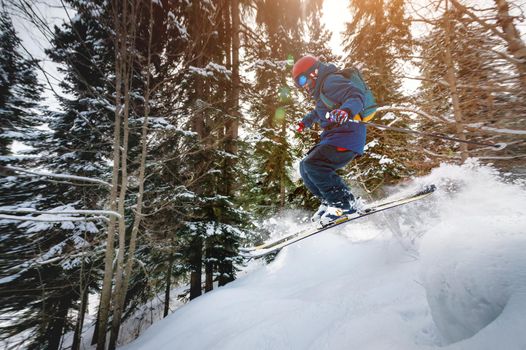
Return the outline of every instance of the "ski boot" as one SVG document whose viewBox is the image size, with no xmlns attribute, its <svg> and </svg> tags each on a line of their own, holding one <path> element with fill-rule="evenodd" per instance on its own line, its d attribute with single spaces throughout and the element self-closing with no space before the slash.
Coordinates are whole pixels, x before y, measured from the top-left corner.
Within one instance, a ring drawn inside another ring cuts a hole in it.
<svg viewBox="0 0 526 350">
<path fill-rule="evenodd" d="M 355 206 L 355 202 L 354 200 L 350 202 L 344 202 L 343 205 L 339 203 L 340 205 L 335 204 L 328 207 L 324 213 L 319 220 L 320 226 L 324 227 L 336 220 L 343 217 L 357 212 L 359 210 Z"/>
<path fill-rule="evenodd" d="M 318 222 L 325 213 L 328 207 L 328 203 L 324 201 L 322 201 L 318 209 L 311 218 L 311 221 L 314 222 Z"/>
</svg>

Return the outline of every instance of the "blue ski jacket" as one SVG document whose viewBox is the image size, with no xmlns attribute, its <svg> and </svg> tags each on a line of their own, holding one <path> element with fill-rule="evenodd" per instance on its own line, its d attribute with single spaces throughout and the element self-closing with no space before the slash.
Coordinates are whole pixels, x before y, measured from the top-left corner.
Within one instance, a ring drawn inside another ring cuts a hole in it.
<svg viewBox="0 0 526 350">
<path fill-rule="evenodd" d="M 318 77 L 314 88 L 311 94 L 316 101 L 316 105 L 315 109 L 307 114 L 302 121 L 306 128 L 310 128 L 314 123 L 318 123 L 324 130 L 321 135 L 321 139 L 320 144 L 326 144 L 347 149 L 359 154 L 363 155 L 366 138 L 366 127 L 364 124 L 348 122 L 339 126 L 336 124 L 326 119 L 326 114 L 330 111 L 320 98 L 320 92 L 323 87 L 323 94 L 332 101 L 341 105 L 338 109 L 343 109 L 348 111 L 352 117 L 359 113 L 364 107 L 365 92 L 359 87 L 354 85 L 351 81 L 340 74 L 332 74 L 339 70 L 334 64 L 320 63 L 318 70 Z"/>
</svg>

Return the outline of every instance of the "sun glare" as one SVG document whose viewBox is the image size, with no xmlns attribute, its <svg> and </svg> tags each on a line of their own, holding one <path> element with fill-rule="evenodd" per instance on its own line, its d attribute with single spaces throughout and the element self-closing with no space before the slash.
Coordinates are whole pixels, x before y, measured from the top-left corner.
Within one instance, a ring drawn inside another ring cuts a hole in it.
<svg viewBox="0 0 526 350">
<path fill-rule="evenodd" d="M 350 21 L 350 12 L 348 8 L 348 1 L 340 0 L 325 0 L 322 7 L 323 13 L 322 20 L 327 29 L 332 32 L 332 37 L 330 42 L 330 46 L 334 53 L 341 55 L 343 54 L 343 50 L 341 42 L 341 33 L 345 28 L 345 23 Z"/>
</svg>

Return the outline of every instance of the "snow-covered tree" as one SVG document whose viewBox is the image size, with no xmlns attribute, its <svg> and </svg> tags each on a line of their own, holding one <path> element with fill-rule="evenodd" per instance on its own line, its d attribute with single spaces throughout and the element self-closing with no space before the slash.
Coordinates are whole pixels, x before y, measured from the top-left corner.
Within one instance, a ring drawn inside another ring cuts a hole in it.
<svg viewBox="0 0 526 350">
<path fill-rule="evenodd" d="M 505 43 L 494 31 L 487 29 L 490 24 L 480 20 L 472 11 L 453 1 L 454 6 L 436 18 L 426 20 L 431 31 L 419 40 L 421 51 L 420 67 L 423 74 L 422 88 L 418 97 L 418 104 L 429 113 L 441 118 L 434 121 L 423 121 L 422 126 L 428 130 L 458 132 L 458 120 L 457 113 L 461 115 L 461 128 L 465 131 L 461 134 L 469 141 L 489 142 L 497 133 L 481 130 L 480 125 L 495 130 L 524 128 L 517 116 L 523 114 L 525 106 L 520 96 L 524 93 L 521 89 L 521 78 L 515 74 L 516 64 L 505 55 Z M 459 145 L 448 142 L 426 140 L 426 154 L 437 161 L 449 158 L 458 158 Z M 505 169 L 513 166 L 511 161 L 515 155 L 524 153 L 523 145 L 517 144 L 515 137 L 511 134 L 506 137 L 499 137 L 500 141 L 506 141 L 515 144 L 502 153 L 496 160 Z M 466 155 L 492 159 L 495 154 L 490 148 L 473 145 L 469 145 L 464 148 Z M 458 101 L 455 106 L 455 99 L 449 97 L 453 96 L 451 78 L 454 77 L 454 91 Z M 445 46 L 451 54 L 446 55 Z"/>
<path fill-rule="evenodd" d="M 224 1 L 215 5 L 204 3 L 193 3 L 185 15 L 189 36 L 196 45 L 186 50 L 184 78 L 178 100 L 182 102 L 188 119 L 187 126 L 195 135 L 188 151 L 193 155 L 188 160 L 191 172 L 182 174 L 189 182 L 188 189 L 196 195 L 193 208 L 181 234 L 187 250 L 187 265 L 190 271 L 190 299 L 201 295 L 201 273 L 205 270 L 207 290 L 212 288 L 211 281 L 221 265 L 231 272 L 221 271 L 218 277 L 221 285 L 235 277 L 235 270 L 232 259 L 235 255 L 239 232 L 235 227 L 240 224 L 231 219 L 237 210 L 233 198 L 235 191 L 231 184 L 235 183 L 235 173 L 227 169 L 236 155 L 232 153 L 235 133 L 230 122 L 238 111 L 231 112 L 230 92 L 233 87 L 231 83 L 233 64 L 230 42 L 226 38 L 232 36 L 228 29 L 232 21 L 227 14 L 232 11 L 230 1 Z M 223 15 L 215 17 L 210 14 L 216 11 Z M 208 39 L 217 38 L 213 42 Z"/>
<path fill-rule="evenodd" d="M 215 280 L 220 286 L 235 278 L 238 240 L 247 215 L 238 209 L 235 198 L 238 192 L 238 172 L 233 170 L 237 158 L 237 104 L 232 102 L 235 97 L 234 89 L 240 89 L 239 83 L 234 83 L 236 64 L 233 35 L 230 31 L 234 21 L 234 1 L 223 1 L 216 4 L 205 4 L 195 3 L 191 6 L 169 3 L 163 4 L 165 10 L 169 9 L 166 36 L 171 42 L 163 54 L 170 58 L 160 67 L 171 74 L 165 76 L 168 80 L 160 92 L 158 98 L 158 110 L 171 127 L 157 132 L 151 149 L 152 161 L 149 167 L 151 173 L 146 182 L 147 216 L 145 220 L 147 236 L 144 241 L 156 244 L 160 241 L 166 242 L 164 252 L 167 264 L 155 278 L 168 284 L 182 272 L 190 275 L 190 298 L 195 298 L 202 293 L 201 275 L 205 272 L 205 291 L 211 290 Z M 216 12 L 221 16 L 212 16 Z"/>
<path fill-rule="evenodd" d="M 66 329 L 71 329 L 77 322 L 67 316 L 70 309 L 80 307 L 76 303 L 81 299 L 87 298 L 86 290 L 93 281 L 87 279 L 83 269 L 89 269 L 89 258 L 85 257 L 97 227 L 91 222 L 74 223 L 69 221 L 56 223 L 46 222 L 45 214 L 41 222 L 22 221 L 5 219 L 0 220 L 0 226 L 2 231 L 1 260 L 3 275 L 0 285 L 2 290 L 18 292 L 2 293 L 1 306 L 2 313 L 12 316 L 9 322 L 2 325 L 2 337 L 18 336 L 23 347 L 58 349 L 62 335 Z M 53 146 L 47 131 L 35 129 L 51 119 L 41 111 L 38 115 L 36 109 L 40 99 L 41 85 L 37 83 L 36 62 L 25 58 L 20 52 L 20 41 L 15 34 L 8 13 L 3 13 L 0 19 L 1 37 L 0 45 L 2 52 L 0 59 L 1 100 L 2 122 L 2 163 L 10 166 L 27 167 L 49 167 L 55 159 L 50 151 Z M 4 213 L 11 214 L 19 210 L 72 210 L 78 198 L 65 198 L 62 193 L 72 186 L 60 181 L 50 182 L 38 177 L 26 176 L 11 170 L 6 169 L 0 183 L 0 208 Z M 31 146 L 30 157 L 19 154 L 9 156 L 11 143 L 16 140 Z"/>
<path fill-rule="evenodd" d="M 6 155 L 11 154 L 11 146 L 14 141 L 20 141 L 29 145 L 36 140 L 38 133 L 34 127 L 43 124 L 37 117 L 36 108 L 38 104 L 42 90 L 42 86 L 38 81 L 36 71 L 36 61 L 23 56 L 21 52 L 21 43 L 15 31 L 9 14 L 5 11 L 0 13 L 0 138 L 0 155 Z"/>
<path fill-rule="evenodd" d="M 411 56 L 412 42 L 409 19 L 405 12 L 405 0 L 381 0 L 367 1 L 351 0 L 349 4 L 352 14 L 352 21 L 347 24 L 344 41 L 346 54 L 345 63 L 359 68 L 374 94 L 378 105 L 393 105 L 403 102 L 405 98 L 401 90 L 402 82 L 402 65 Z M 408 135 L 385 132 L 368 127 L 368 136 L 365 155 L 352 163 L 349 178 L 361 183 L 367 191 L 371 192 L 386 183 L 393 182 L 412 173 L 408 167 L 411 157 L 408 153 Z M 410 126 L 408 118 L 401 115 L 397 116 L 392 113 L 378 113 L 372 122 L 393 125 L 399 127 L 406 127 Z"/>
<path fill-rule="evenodd" d="M 291 2 L 266 2 L 257 4 L 256 21 L 259 25 L 247 36 L 247 57 L 251 63 L 247 68 L 255 77 L 251 89 L 246 91 L 246 98 L 250 104 L 250 133 L 246 150 L 250 169 L 250 189 L 244 194 L 251 210 L 261 213 L 269 213 L 286 206 L 295 187 L 292 178 L 292 164 L 297 153 L 294 149 L 298 143 L 294 138 L 294 125 L 312 106 L 307 103 L 300 103 L 306 99 L 295 88 L 290 78 L 290 70 L 295 60 L 308 53 L 322 56 L 329 61 L 332 57 L 327 49 L 328 34 L 320 24 L 319 20 L 321 8 L 320 2 L 311 2 L 307 5 L 295 0 Z M 305 41 L 304 33 L 310 37 Z"/>
<path fill-rule="evenodd" d="M 62 89 L 68 94 L 59 100 L 63 109 L 53 115 L 49 126 L 53 131 L 53 146 L 49 153 L 52 155 L 50 168 L 68 174 L 106 179 L 110 177 L 111 171 L 108 161 L 112 156 L 114 117 L 115 104 L 112 97 L 115 90 L 114 82 L 109 79 L 114 73 L 114 46 L 111 40 L 108 18 L 110 13 L 107 5 L 99 1 L 89 3 L 73 0 L 67 4 L 78 13 L 60 27 L 56 27 L 52 42 L 53 46 L 46 52 L 58 65 L 65 77 L 61 84 Z M 76 209 L 91 209 L 104 207 L 109 194 L 107 189 L 88 187 L 84 188 L 69 187 L 63 188 L 61 202 L 74 203 Z M 101 266 L 104 253 L 103 249 L 97 251 L 96 246 L 103 247 L 105 241 L 106 223 L 100 223 L 96 231 L 92 232 L 93 249 L 99 253 L 91 258 L 91 263 L 95 266 Z M 87 293 L 96 291 L 102 278 L 101 268 L 88 269 L 91 288 Z M 68 234 L 64 232 L 66 239 Z"/>
<path fill-rule="evenodd" d="M 371 1 L 351 0 L 349 4 L 352 14 L 352 21 L 347 24 L 344 40 L 346 56 L 345 63 L 359 67 L 368 83 L 374 89 L 378 105 L 395 104 L 403 101 L 403 96 L 400 90 L 402 82 L 400 62 L 408 59 L 411 53 L 411 42 L 410 23 L 404 7 L 407 0 L 375 0 Z"/>
</svg>

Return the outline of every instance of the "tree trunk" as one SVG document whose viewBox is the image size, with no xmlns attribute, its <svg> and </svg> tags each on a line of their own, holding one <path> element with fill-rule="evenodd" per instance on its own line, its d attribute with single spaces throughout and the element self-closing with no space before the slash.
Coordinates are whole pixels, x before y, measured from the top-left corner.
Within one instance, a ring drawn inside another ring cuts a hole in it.
<svg viewBox="0 0 526 350">
<path fill-rule="evenodd" d="M 233 281 L 234 279 L 231 274 L 231 273 L 233 269 L 232 263 L 230 261 L 229 263 L 223 262 L 220 266 L 218 271 L 219 275 L 218 280 L 218 286 L 220 287 L 225 285 Z"/>
<path fill-rule="evenodd" d="M 192 239 L 188 260 L 191 269 L 190 276 L 190 300 L 202 295 L 203 239 L 197 231 Z M 191 58 L 197 67 L 203 67 L 205 44 L 202 38 L 202 24 L 198 19 L 202 19 L 202 15 L 200 2 L 195 1 L 191 3 L 192 9 L 192 15 L 191 36 L 194 38 L 196 51 L 191 53 Z M 208 161 L 206 155 L 206 142 L 210 142 L 207 133 L 204 111 L 199 110 L 194 113 L 191 119 L 191 124 L 192 130 L 198 135 L 199 145 L 198 155 L 205 163 Z M 195 78 L 195 91 L 199 94 L 206 95 L 203 79 L 198 74 Z M 208 188 L 201 183 L 196 185 L 195 192 L 202 195 Z M 206 166 L 197 171 L 204 172 L 196 175 L 198 177 L 207 171 Z"/>
<path fill-rule="evenodd" d="M 84 320 L 88 302 L 88 290 L 87 286 L 81 285 L 80 288 L 81 302 L 75 328 L 73 341 L 72 346 L 72 350 L 79 350 L 80 348 L 83 328 Z"/>
<path fill-rule="evenodd" d="M 93 337 L 92 335 L 91 345 L 93 345 L 97 344 L 98 337 L 99 333 L 99 326 L 101 318 L 101 308 L 100 304 L 102 303 L 100 300 L 99 305 L 99 309 L 97 313 L 97 317 L 95 321 L 94 328 Z"/>
<path fill-rule="evenodd" d="M 153 28 L 153 19 L 152 10 L 153 2 L 150 2 L 149 13 L 150 11 L 148 49 L 147 58 L 145 84 L 145 108 L 141 139 L 141 155 L 139 167 L 139 175 L 138 179 L 139 185 L 134 221 L 131 234 L 127 256 L 126 266 L 122 273 L 117 275 L 118 277 L 122 275 L 123 280 L 116 295 L 115 310 L 113 317 L 112 335 L 110 338 L 110 349 L 114 348 L 117 340 L 126 296 L 133 265 L 136 246 L 137 237 L 142 217 L 142 208 L 144 192 L 145 168 L 147 149 L 148 123 L 150 108 L 150 78 L 151 54 L 151 45 Z M 128 142 L 128 114 L 130 102 L 129 90 L 132 86 L 127 79 L 125 88 L 125 130 L 123 146 L 124 152 L 123 159 L 122 180 L 121 196 L 123 204 L 127 186 L 126 165 L 124 158 L 127 158 Z M 132 33 L 128 33 L 125 27 L 126 36 L 135 37 L 136 26 L 132 25 L 130 29 Z M 130 57 L 128 79 L 132 78 L 133 57 Z M 125 228 L 123 222 L 122 229 L 122 237 L 125 238 Z M 134 8 L 132 12 L 132 23 L 136 13 Z M 121 214 L 124 218 L 124 205 Z M 121 248 L 125 250 L 124 243 Z"/>
<path fill-rule="evenodd" d="M 457 81 L 454 69 L 454 65 L 451 52 L 450 28 L 449 11 L 446 0 L 446 10 L 444 18 L 445 40 L 445 50 L 444 54 L 447 67 L 447 78 L 451 95 L 454 115 L 456 123 L 456 132 L 459 139 L 466 140 L 462 123 L 463 119 L 459 96 L 457 88 Z M 461 153 L 461 159 L 463 163 L 468 158 L 467 143 L 461 143 L 460 147 Z"/>
<path fill-rule="evenodd" d="M 202 267 L 203 263 L 202 254 L 203 242 L 201 237 L 195 237 L 192 245 L 189 260 L 192 271 L 191 270 L 190 283 L 190 300 L 194 299 L 202 294 Z"/>
<path fill-rule="evenodd" d="M 59 350 L 61 341 L 65 328 L 67 315 L 68 311 L 71 306 L 72 302 L 72 297 L 69 293 L 58 301 L 58 305 L 56 310 L 50 317 L 51 321 L 48 326 L 47 332 L 47 337 L 49 341 L 47 349 L 52 350 Z"/>
<path fill-rule="evenodd" d="M 196 66 L 201 68 L 204 66 L 203 61 L 203 53 L 200 51 L 205 50 L 203 41 L 201 37 L 201 24 L 199 20 L 202 16 L 200 5 L 200 2 L 192 2 L 192 16 L 193 22 L 191 34 L 194 38 L 196 52 L 192 52 L 192 57 L 190 57 L 190 61 L 194 61 Z M 205 116 L 203 111 L 197 111 L 191 119 L 191 130 L 197 133 L 201 146 L 206 138 Z M 195 91 L 202 95 L 204 86 L 203 79 L 198 74 L 195 78 Z"/>
<path fill-rule="evenodd" d="M 229 136 L 230 146 L 229 152 L 233 154 L 237 154 L 237 149 L 236 142 L 238 137 L 239 127 L 239 110 L 240 88 L 240 73 L 239 69 L 240 63 L 239 57 L 240 43 L 239 31 L 240 27 L 239 6 L 239 0 L 232 0 L 231 3 L 232 29 L 231 27 L 232 37 L 232 113 L 235 118 L 234 120 L 230 119 L 231 121 L 227 129 L 227 135 Z M 233 163 L 232 167 L 236 165 Z"/>
<path fill-rule="evenodd" d="M 285 156 L 282 156 L 282 162 L 280 165 L 280 199 L 280 207 L 282 210 L 285 206 L 286 198 L 286 170 L 286 165 L 284 160 Z M 281 140 L 285 140 L 286 138 L 286 120 L 287 119 L 283 118 L 281 132 Z"/>
<path fill-rule="evenodd" d="M 170 303 L 171 281 L 171 277 L 174 261 L 174 256 L 173 252 L 171 252 L 169 257 L 168 266 L 166 271 L 165 284 L 165 289 L 164 308 L 163 317 L 167 316 L 169 312 Z"/>
<path fill-rule="evenodd" d="M 117 27 L 116 34 L 120 37 L 116 40 L 120 43 L 120 55 L 115 59 L 121 62 L 124 77 L 123 86 L 123 100 L 119 106 L 124 108 L 122 117 L 123 129 L 121 152 L 121 180 L 118 207 L 118 211 L 121 216 L 119 220 L 119 250 L 117 256 L 117 266 L 115 272 L 115 291 L 113 294 L 113 315 L 110 338 L 108 349 L 112 350 L 115 349 L 117 343 L 126 293 L 124 282 L 125 278 L 124 263 L 124 255 L 126 248 L 126 237 L 125 210 L 126 193 L 128 188 L 128 144 L 130 132 L 129 121 L 131 97 L 130 95 L 133 72 L 133 47 L 128 47 L 134 42 L 136 26 L 137 1 L 123 1 L 121 7 L 115 4 L 114 11 L 122 7 L 122 19 L 120 22 L 121 26 Z"/>
<path fill-rule="evenodd" d="M 207 260 L 205 264 L 205 293 L 209 292 L 213 290 L 213 263 Z"/>
<path fill-rule="evenodd" d="M 92 344 L 97 343 L 96 350 L 105 350 L 106 331 L 109 318 L 112 282 L 113 278 L 114 239 L 116 222 L 116 218 L 112 214 L 108 227 L 108 232 L 106 249 L 105 254 L 105 267 L 100 299 L 98 315 L 96 324 L 97 324 L 92 340 Z M 113 163 L 112 186 L 109 201 L 111 211 L 117 211 L 117 201 L 120 164 L 121 124 L 121 109 L 122 83 L 123 73 L 120 60 L 115 59 L 115 110 L 114 133 L 113 156 Z M 116 58 L 120 56 L 120 46 L 117 41 L 118 38 L 114 38 L 115 56 Z M 120 27 L 120 16 L 114 13 L 114 25 L 116 29 Z"/>
<path fill-rule="evenodd" d="M 497 7 L 497 25 L 500 25 L 502 32 L 498 30 L 498 27 L 480 18 L 468 8 L 460 3 L 458 0 L 451 0 L 452 4 L 459 10 L 466 14 L 472 19 L 478 23 L 487 30 L 492 32 L 501 38 L 506 42 L 508 51 L 512 56 L 514 58 L 509 61 L 515 65 L 520 75 L 520 79 L 523 90 L 526 90 L 526 43 L 522 39 L 520 33 L 514 25 L 513 20 L 509 13 L 509 4 L 507 0 L 494 0 Z"/>
<path fill-rule="evenodd" d="M 520 33 L 513 22 L 513 17 L 510 16 L 509 11 L 509 5 L 507 0 L 494 0 L 497 7 L 497 22 L 501 27 L 504 33 L 508 45 L 507 49 L 509 53 L 519 60 L 521 62 L 517 66 L 518 71 L 521 76 L 521 84 L 524 91 L 526 88 L 526 44 L 522 39 Z"/>
</svg>

